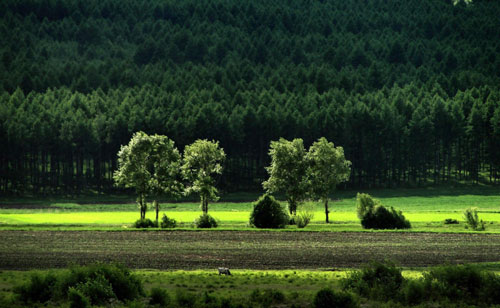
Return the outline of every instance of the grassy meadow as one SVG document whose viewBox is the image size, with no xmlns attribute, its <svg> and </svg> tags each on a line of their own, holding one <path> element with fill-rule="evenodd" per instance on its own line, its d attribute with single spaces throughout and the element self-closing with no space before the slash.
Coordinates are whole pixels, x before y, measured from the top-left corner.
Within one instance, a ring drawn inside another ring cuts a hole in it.
<svg viewBox="0 0 500 308">
<path fill-rule="evenodd" d="M 115 196 L 85 197 L 80 198 L 36 199 L 32 198 L 14 199 L 0 199 L 0 229 L 38 228 L 36 229 L 54 228 L 85 229 L 102 229 L 123 230 L 130 229 L 131 225 L 139 216 L 137 206 L 133 201 L 133 197 Z M 412 224 L 412 231 L 449 232 L 461 232 L 466 231 L 463 221 L 463 210 L 469 207 L 478 207 L 479 218 L 487 222 L 486 232 L 500 232 L 500 193 L 497 187 L 478 187 L 465 188 L 440 188 L 380 190 L 371 190 L 367 191 L 387 206 L 392 206 L 402 211 Z M 330 203 L 330 224 L 324 224 L 325 217 L 323 204 L 313 201 L 315 211 L 314 218 L 304 230 L 331 231 L 362 231 L 359 221 L 356 215 L 356 191 L 342 191 L 334 195 Z M 258 194 L 228 194 L 219 201 L 209 204 L 209 213 L 220 221 L 220 229 L 256 230 L 247 224 L 252 206 L 251 200 L 258 199 Z M 162 202 L 160 216 L 164 214 L 177 220 L 179 229 L 194 229 L 193 222 L 201 213 L 198 201 L 186 201 L 184 202 Z M 446 225 L 442 222 L 447 218 L 456 219 L 462 223 L 456 225 Z M 146 215 L 154 221 L 155 216 L 154 209 L 150 209 Z M 296 226 L 290 226 L 285 230 L 297 230 Z"/>
</svg>

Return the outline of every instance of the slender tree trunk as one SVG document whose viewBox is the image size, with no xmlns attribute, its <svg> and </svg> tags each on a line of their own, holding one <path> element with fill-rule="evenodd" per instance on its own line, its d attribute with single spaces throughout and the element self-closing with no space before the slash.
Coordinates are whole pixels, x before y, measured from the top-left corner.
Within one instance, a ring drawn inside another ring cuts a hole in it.
<svg viewBox="0 0 500 308">
<path fill-rule="evenodd" d="M 155 207 L 156 215 L 156 222 L 158 226 L 159 216 L 159 209 L 160 211 L 159 202 L 156 200 L 154 200 L 153 203 Z"/>
<path fill-rule="evenodd" d="M 289 209 L 290 215 L 292 216 L 296 215 L 296 211 L 297 205 L 295 199 L 291 198 L 288 199 Z"/>
<path fill-rule="evenodd" d="M 208 198 L 204 195 L 201 196 L 202 210 L 204 214 L 207 214 L 208 212 Z"/>
<path fill-rule="evenodd" d="M 145 202 L 145 198 L 143 194 L 141 194 L 139 198 L 140 211 L 141 219 L 145 219 L 146 212 L 147 208 L 147 204 Z"/>
<path fill-rule="evenodd" d="M 327 197 L 325 198 L 324 199 L 325 210 L 326 220 L 327 225 L 329 222 L 329 212 L 330 212 L 328 208 L 328 197 Z"/>
</svg>

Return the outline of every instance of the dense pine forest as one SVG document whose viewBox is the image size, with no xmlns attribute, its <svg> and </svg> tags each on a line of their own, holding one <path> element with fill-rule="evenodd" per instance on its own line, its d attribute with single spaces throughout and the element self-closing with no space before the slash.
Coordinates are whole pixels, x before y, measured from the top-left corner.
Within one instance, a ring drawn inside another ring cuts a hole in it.
<svg viewBox="0 0 500 308">
<path fill-rule="evenodd" d="M 347 186 L 356 187 L 416 186 L 460 181 L 497 183 L 500 174 L 500 1 L 475 0 L 471 3 L 440 0 L 275 0 L 271 1 L 207 0 L 172 1 L 168 0 L 1 0 L 0 8 L 0 192 L 5 193 L 74 193 L 91 190 L 111 191 L 118 150 L 136 131 L 163 134 L 175 141 L 180 150 L 199 138 L 219 140 L 227 155 L 220 184 L 226 191 L 258 189 L 265 178 L 270 140 L 302 138 L 306 147 L 321 136 L 344 148 L 346 158 L 352 161 L 352 173 Z"/>
</svg>

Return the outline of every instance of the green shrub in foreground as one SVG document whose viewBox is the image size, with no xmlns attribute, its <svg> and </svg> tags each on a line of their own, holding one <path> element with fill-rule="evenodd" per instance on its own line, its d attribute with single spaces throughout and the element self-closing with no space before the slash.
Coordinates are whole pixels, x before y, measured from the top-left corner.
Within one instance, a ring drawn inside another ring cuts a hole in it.
<svg viewBox="0 0 500 308">
<path fill-rule="evenodd" d="M 213 217 L 206 213 L 205 213 L 201 215 L 195 220 L 195 224 L 197 228 L 215 228 L 219 225 L 218 224 L 217 220 Z"/>
<path fill-rule="evenodd" d="M 341 292 L 336 292 L 330 289 L 326 288 L 317 292 L 315 296 L 313 304 L 315 308 L 332 308 L 330 307 L 346 308 L 357 307 L 356 301 L 354 299 L 349 293 Z"/>
<path fill-rule="evenodd" d="M 167 217 L 164 213 L 163 215 L 160 226 L 162 227 L 160 228 L 174 228 L 177 226 L 177 222 L 175 219 Z"/>
<path fill-rule="evenodd" d="M 70 304 L 70 308 L 85 308 L 90 307 L 90 299 L 85 296 L 82 291 L 79 290 L 75 288 L 71 287 L 68 292 L 68 297 Z"/>
<path fill-rule="evenodd" d="M 279 203 L 275 198 L 267 194 L 263 194 L 253 205 L 253 209 L 250 215 L 250 219 L 249 223 L 254 226 L 258 228 L 284 228 L 288 224 L 289 220 L 289 216 Z"/>
<path fill-rule="evenodd" d="M 132 275 L 128 269 L 122 266 L 113 264 L 101 264 L 99 263 L 87 266 L 78 266 L 72 267 L 68 273 L 56 275 L 50 272 L 44 276 L 39 274 L 34 274 L 26 284 L 15 288 L 14 292 L 18 295 L 20 301 L 27 303 L 45 303 L 50 300 L 55 301 L 69 299 L 72 306 L 79 307 L 84 307 L 87 301 L 94 305 L 104 305 L 113 300 L 118 300 L 123 301 L 132 300 L 144 294 L 142 283 L 136 276 Z"/>
<path fill-rule="evenodd" d="M 43 276 L 39 273 L 35 273 L 30 276 L 30 280 L 24 285 L 19 286 L 14 289 L 14 291 L 22 302 L 27 303 L 46 302 L 51 299 L 56 292 L 57 284 L 59 277 L 53 273 L 49 272 L 47 275 Z"/>
<path fill-rule="evenodd" d="M 82 293 L 85 297 L 89 298 L 92 305 L 104 305 L 111 300 L 116 298 L 113 288 L 108 280 L 101 275 L 97 275 L 91 279 L 87 279 L 87 281 L 83 283 L 79 283 L 75 288 Z"/>
<path fill-rule="evenodd" d="M 377 262 L 373 262 L 368 266 L 364 267 L 361 271 L 356 271 L 350 274 L 347 278 L 342 281 L 343 288 L 346 290 L 352 290 L 364 297 L 377 300 L 386 300 L 399 298 L 400 291 L 403 285 L 404 279 L 401 272 L 401 269 L 397 268 L 393 263 L 387 262 L 383 263 Z"/>
<path fill-rule="evenodd" d="M 444 298 L 450 301 L 484 305 L 500 304 L 500 277 L 492 272 L 487 272 L 482 270 L 477 267 L 470 265 L 460 265 L 456 266 L 442 266 L 431 269 L 428 273 L 424 273 L 423 283 L 431 297 L 437 299 Z"/>
<path fill-rule="evenodd" d="M 156 223 L 151 220 L 147 218 L 143 219 L 138 219 L 138 220 L 134 222 L 133 227 L 138 228 L 150 228 L 157 227 Z"/>
</svg>

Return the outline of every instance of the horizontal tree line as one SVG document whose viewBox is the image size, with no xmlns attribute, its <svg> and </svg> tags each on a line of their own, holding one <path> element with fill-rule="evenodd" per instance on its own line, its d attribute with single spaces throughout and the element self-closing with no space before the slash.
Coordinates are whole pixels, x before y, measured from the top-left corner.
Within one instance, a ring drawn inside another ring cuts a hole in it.
<svg viewBox="0 0 500 308">
<path fill-rule="evenodd" d="M 376 186 L 415 185 L 465 180 L 477 182 L 483 176 L 492 183 L 499 179 L 500 155 L 500 90 L 487 87 L 459 92 L 450 98 L 440 87 L 428 90 L 413 86 L 380 90 L 362 95 L 352 95 L 336 88 L 321 94 L 313 92 L 302 95 L 285 94 L 274 90 L 259 92 L 239 92 L 234 96 L 222 90 L 193 90 L 188 93 L 170 92 L 159 87 L 147 86 L 124 90 L 96 91 L 85 94 L 63 89 L 25 95 L 20 89 L 11 94 L 4 92 L 0 98 L 0 135 L 3 143 L 0 149 L 0 189 L 4 192 L 32 191 L 37 192 L 80 191 L 88 189 L 107 190 L 112 189 L 112 176 L 120 146 L 127 143 L 134 132 L 141 131 L 166 135 L 175 141 L 180 150 L 197 139 L 219 140 L 227 155 L 220 184 L 225 189 L 258 188 L 267 177 L 264 167 L 269 165 L 268 151 L 270 142 L 281 137 L 288 139 L 302 138 L 306 147 L 322 135 L 345 149 L 345 157 L 353 162 L 351 176 L 347 186 Z"/>
<path fill-rule="evenodd" d="M 497 36 L 500 25 L 497 14 L 500 10 L 498 2 L 477 0 L 468 6 L 461 1 L 456 5 L 444 0 L 338 1 L 214 1 L 149 1 L 133 0 L 75 1 L 5 0 L 0 3 L 0 88 L 12 93 L 19 86 L 26 94 L 32 91 L 43 92 L 49 88 L 67 87 L 74 91 L 88 93 L 98 88 L 134 87 L 149 84 L 186 91 L 191 88 L 210 89 L 215 83 L 229 90 L 267 89 L 271 86 L 282 92 L 300 92 L 310 86 L 322 93 L 333 86 L 349 92 L 359 93 L 412 82 L 430 85 L 437 83 L 452 96 L 456 91 L 484 85 L 498 85 L 500 80 L 500 41 Z"/>
</svg>

